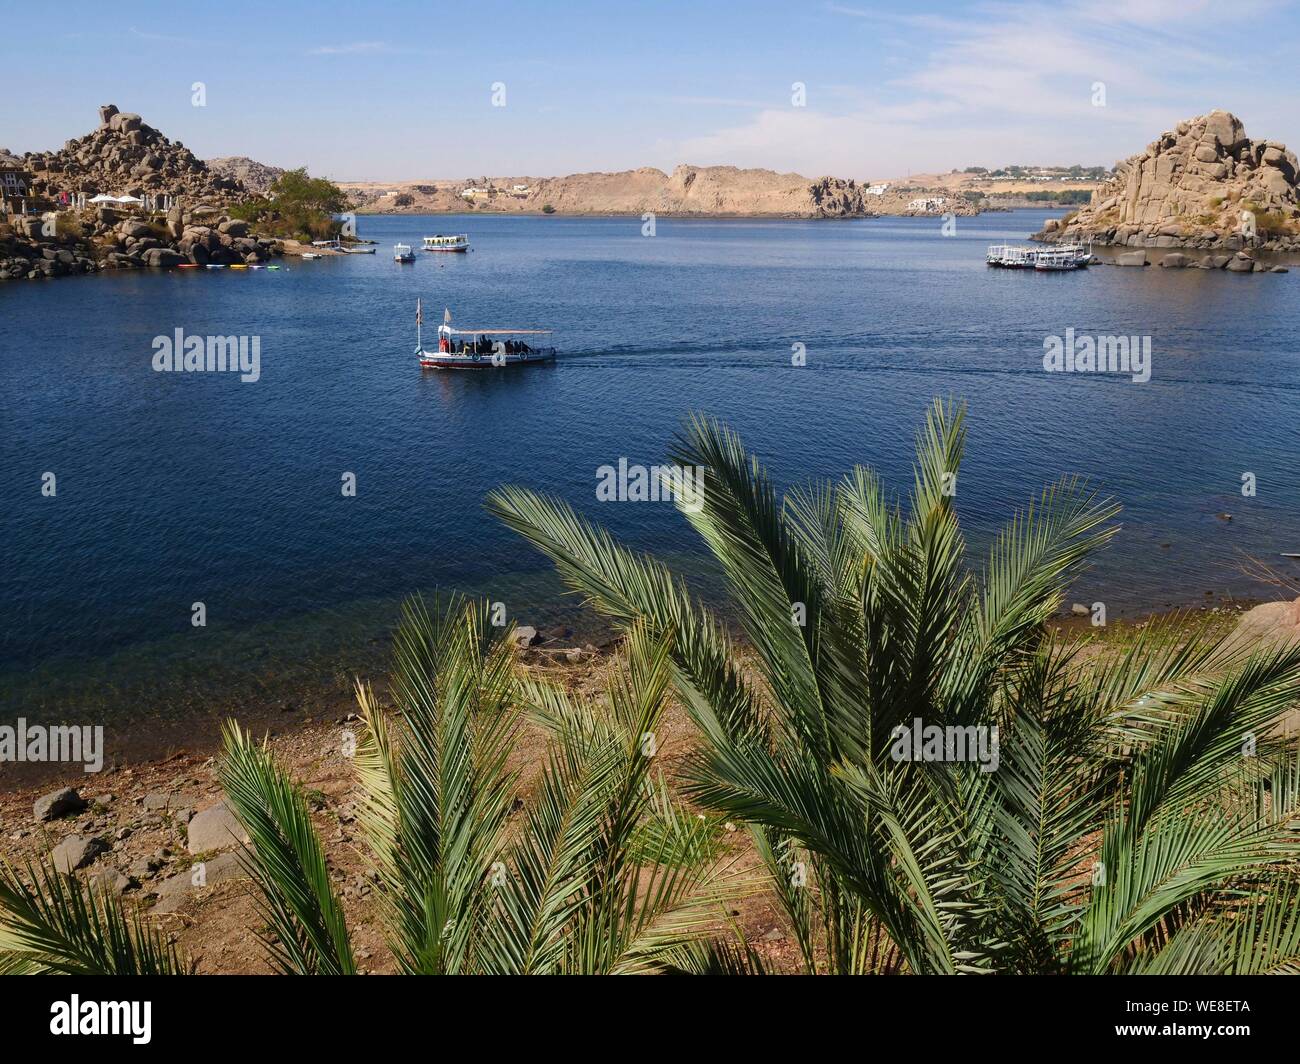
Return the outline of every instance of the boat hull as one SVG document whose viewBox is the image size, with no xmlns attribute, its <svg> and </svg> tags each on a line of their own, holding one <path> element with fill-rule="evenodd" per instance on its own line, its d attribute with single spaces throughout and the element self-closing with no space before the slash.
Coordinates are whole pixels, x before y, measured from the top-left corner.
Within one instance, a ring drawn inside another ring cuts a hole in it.
<svg viewBox="0 0 1300 1064">
<path fill-rule="evenodd" d="M 421 368 L 430 369 L 498 369 L 521 365 L 555 362 L 557 351 L 553 348 L 546 348 L 523 353 L 503 354 L 494 358 L 492 354 L 472 355 L 463 355 L 437 352 L 417 351 L 417 355 Z"/>
<path fill-rule="evenodd" d="M 465 253 L 469 250 L 468 246 L 462 246 L 458 247 L 425 247 L 421 249 L 426 252 L 437 253 Z"/>
</svg>

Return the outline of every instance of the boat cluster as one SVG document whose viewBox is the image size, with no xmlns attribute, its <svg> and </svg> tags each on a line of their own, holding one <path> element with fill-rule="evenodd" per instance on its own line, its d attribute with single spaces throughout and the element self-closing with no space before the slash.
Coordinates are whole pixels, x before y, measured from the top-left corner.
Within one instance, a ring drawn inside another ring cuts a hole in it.
<svg viewBox="0 0 1300 1064">
<path fill-rule="evenodd" d="M 988 248 L 986 260 L 989 266 L 1014 269 L 1031 269 L 1043 271 L 1064 271 L 1080 269 L 1098 261 L 1092 253 L 1090 247 L 1080 244 L 1063 244 L 1039 248 L 1008 245 L 993 245 Z"/>
</svg>

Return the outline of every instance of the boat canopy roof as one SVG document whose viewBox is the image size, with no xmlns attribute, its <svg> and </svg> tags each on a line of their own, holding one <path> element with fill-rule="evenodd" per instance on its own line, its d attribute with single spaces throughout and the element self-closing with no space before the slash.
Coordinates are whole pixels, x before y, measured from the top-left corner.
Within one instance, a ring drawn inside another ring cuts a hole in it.
<svg viewBox="0 0 1300 1064">
<path fill-rule="evenodd" d="M 549 335 L 553 330 L 519 329 L 485 329 L 454 327 L 447 324 L 439 325 L 439 331 L 452 335 Z"/>
</svg>

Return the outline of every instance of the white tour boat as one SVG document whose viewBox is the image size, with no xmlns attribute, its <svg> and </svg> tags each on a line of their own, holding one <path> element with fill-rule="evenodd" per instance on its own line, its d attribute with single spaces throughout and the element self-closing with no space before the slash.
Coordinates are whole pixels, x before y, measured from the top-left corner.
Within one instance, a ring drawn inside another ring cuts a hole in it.
<svg viewBox="0 0 1300 1064">
<path fill-rule="evenodd" d="M 1071 270 L 1082 268 L 1096 261 L 1089 246 L 1078 244 L 1064 244 L 1038 248 L 1009 245 L 994 245 L 987 248 L 986 261 L 989 266 L 1014 269 Z"/>
<path fill-rule="evenodd" d="M 416 256 L 411 246 L 405 244 L 399 243 L 394 246 L 394 261 L 401 263 L 411 263 L 415 261 Z"/>
<path fill-rule="evenodd" d="M 485 369 L 554 361 L 557 355 L 554 347 L 535 346 L 519 337 L 550 336 L 550 330 L 513 329 L 462 329 L 452 327 L 450 309 L 445 310 L 443 322 L 438 329 L 438 350 L 434 352 L 424 350 L 421 337 L 422 307 L 417 300 L 417 357 L 422 368 L 447 369 Z"/>
<path fill-rule="evenodd" d="M 427 252 L 467 252 L 469 248 L 469 239 L 467 234 L 454 234 L 448 235 L 439 234 L 423 237 L 423 250 Z"/>
</svg>

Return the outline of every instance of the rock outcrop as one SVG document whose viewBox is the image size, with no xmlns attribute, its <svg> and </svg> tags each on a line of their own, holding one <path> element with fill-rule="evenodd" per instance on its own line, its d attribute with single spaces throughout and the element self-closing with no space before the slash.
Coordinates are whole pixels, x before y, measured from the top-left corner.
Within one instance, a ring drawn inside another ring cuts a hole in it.
<svg viewBox="0 0 1300 1064">
<path fill-rule="evenodd" d="M 207 159 L 206 166 L 215 174 L 237 181 L 250 192 L 260 195 L 265 195 L 278 178 L 286 171 L 282 168 L 270 166 L 242 156 Z"/>
<path fill-rule="evenodd" d="M 32 174 L 31 195 L 45 200 L 54 209 L 7 224 L 0 217 L 0 280 L 52 277 L 107 269 L 166 268 L 182 265 L 227 265 L 259 263 L 283 251 L 279 241 L 254 238 L 246 222 L 230 217 L 228 210 L 254 196 L 238 178 L 211 169 L 178 141 L 172 141 L 134 114 L 122 113 L 112 104 L 99 108 L 99 128 L 53 152 L 27 153 L 22 162 Z M 171 205 L 167 212 L 129 213 L 110 206 L 78 208 L 70 205 L 101 193 L 117 196 L 125 194 Z"/>
<path fill-rule="evenodd" d="M 1036 238 L 1049 241 L 1084 241 L 1124 247 L 1286 251 L 1300 251 L 1300 170 L 1295 153 L 1276 141 L 1249 139 L 1239 118 L 1219 110 L 1183 122 L 1151 143 L 1142 153 L 1117 164 L 1114 177 L 1093 193 L 1091 204 L 1071 216 L 1050 222 Z"/>
<path fill-rule="evenodd" d="M 82 137 L 67 141 L 61 150 L 25 154 L 24 161 L 33 176 L 32 193 L 56 200 L 61 192 L 144 196 L 151 193 L 164 193 L 176 197 L 222 205 L 248 199 L 248 190 L 236 179 L 211 169 L 179 141 L 173 141 L 143 121 L 139 114 L 121 113 L 112 103 L 99 108 L 99 127 Z"/>
<path fill-rule="evenodd" d="M 225 802 L 221 801 L 195 815 L 189 822 L 187 830 L 187 849 L 193 854 L 227 849 L 249 841 L 249 837 L 233 812 Z"/>
<path fill-rule="evenodd" d="M 44 795 L 35 801 L 33 808 L 34 817 L 37 822 L 47 822 L 81 812 L 87 807 L 87 803 L 74 788 L 65 787 Z"/>
</svg>

